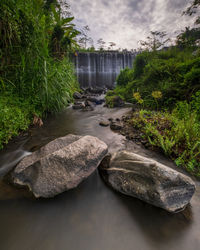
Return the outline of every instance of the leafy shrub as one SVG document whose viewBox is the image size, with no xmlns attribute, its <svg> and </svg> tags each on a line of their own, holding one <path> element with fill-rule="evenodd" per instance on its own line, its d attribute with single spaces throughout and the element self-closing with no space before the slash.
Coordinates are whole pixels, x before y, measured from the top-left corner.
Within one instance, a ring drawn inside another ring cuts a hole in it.
<svg viewBox="0 0 200 250">
<path fill-rule="evenodd" d="M 129 82 L 133 80 L 133 71 L 128 68 L 125 68 L 123 71 L 122 69 L 118 77 L 117 78 L 117 85 L 120 86 L 124 86 Z"/>
<path fill-rule="evenodd" d="M 123 86 L 119 85 L 116 87 L 117 93 L 121 87 L 121 93 L 125 100 L 134 102 L 135 99 L 131 100 L 131 94 L 134 92 L 139 92 L 143 96 L 145 107 L 156 108 L 155 102 L 151 94 L 154 91 L 161 91 L 163 96 L 159 103 L 159 108 L 168 108 L 172 109 L 178 101 L 183 101 L 184 99 L 191 100 L 191 96 L 200 89 L 200 83 L 199 81 L 200 77 L 199 73 L 200 63 L 200 57 L 193 56 L 190 50 L 182 51 L 177 48 L 173 48 L 166 51 L 161 51 L 154 53 L 148 52 L 144 52 L 138 55 L 135 60 L 133 70 L 131 69 L 125 71 L 127 77 L 132 71 L 135 80 L 129 81 L 123 76 L 124 81 L 127 80 L 125 85 L 123 81 Z M 119 74 L 119 79 L 121 77 Z"/>
<path fill-rule="evenodd" d="M 200 90 L 200 68 L 192 68 L 189 72 L 185 74 L 184 79 L 184 84 L 187 88 L 188 92 L 190 92 L 190 93 L 194 91 Z"/>
<path fill-rule="evenodd" d="M 191 104 L 193 110 L 195 110 L 198 116 L 199 121 L 200 119 L 200 91 L 198 91 L 192 96 L 192 100 L 190 104 Z"/>
<path fill-rule="evenodd" d="M 144 72 L 144 69 L 146 65 L 148 62 L 148 57 L 150 54 L 151 53 L 144 52 L 142 53 L 137 55 L 133 65 L 134 73 L 134 78 L 137 79 L 135 78 L 140 78 Z"/>
<path fill-rule="evenodd" d="M 11 96 L 13 97 L 5 96 L 0 96 L 0 111 L 1 109 L 0 116 L 0 150 L 8 141 L 8 140 L 17 135 L 20 130 L 24 130 L 27 129 L 31 121 L 33 113 L 34 114 L 36 114 L 33 106 L 32 106 L 30 102 L 25 102 L 17 97 Z M 40 115 L 40 113 L 36 113 L 39 115 Z"/>
</svg>

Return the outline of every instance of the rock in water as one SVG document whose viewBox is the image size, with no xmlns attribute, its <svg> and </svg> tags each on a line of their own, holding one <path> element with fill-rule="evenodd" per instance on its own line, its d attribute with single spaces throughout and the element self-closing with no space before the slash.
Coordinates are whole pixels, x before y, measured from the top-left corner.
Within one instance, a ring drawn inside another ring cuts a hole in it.
<svg viewBox="0 0 200 250">
<path fill-rule="evenodd" d="M 160 163 L 155 161 L 138 155 L 130 152 L 125 151 L 121 151 L 113 154 L 112 156 L 108 156 L 104 159 L 100 165 L 100 170 L 101 174 L 106 182 L 113 188 L 118 191 L 124 194 L 138 198 L 155 206 L 160 207 L 170 212 L 178 212 L 184 209 L 191 199 L 195 191 L 195 185 L 193 181 L 188 177 Z"/>
<path fill-rule="evenodd" d="M 49 143 L 31 155 L 24 158 L 17 166 L 12 174 L 12 176 L 14 183 L 24 186 L 28 186 L 31 192 L 37 197 L 44 197 L 46 198 L 53 197 L 67 190 L 74 188 L 92 173 L 98 166 L 107 153 L 107 145 L 96 137 L 88 136 L 83 137 L 72 135 L 67 135 L 69 136 L 59 138 Z"/>
<path fill-rule="evenodd" d="M 103 120 L 99 122 L 99 125 L 105 127 L 109 126 L 110 124 L 110 122 L 106 120 Z"/>
<path fill-rule="evenodd" d="M 76 110 L 79 109 L 84 109 L 85 108 L 85 104 L 82 102 L 77 102 L 71 107 Z"/>
<path fill-rule="evenodd" d="M 116 121 L 112 121 L 110 125 L 110 128 L 115 131 L 116 130 L 121 130 L 123 128 L 123 124 L 120 122 Z"/>
<path fill-rule="evenodd" d="M 78 92 L 74 92 L 73 97 L 75 99 L 81 99 L 82 97 L 82 95 Z"/>
</svg>

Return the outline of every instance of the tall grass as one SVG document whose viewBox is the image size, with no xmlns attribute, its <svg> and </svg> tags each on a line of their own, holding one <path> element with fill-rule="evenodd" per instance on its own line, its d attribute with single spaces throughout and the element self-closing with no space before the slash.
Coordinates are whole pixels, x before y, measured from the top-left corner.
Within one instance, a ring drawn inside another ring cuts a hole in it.
<svg viewBox="0 0 200 250">
<path fill-rule="evenodd" d="M 37 114 L 41 116 L 46 112 L 55 112 L 66 106 L 72 99 L 73 92 L 79 87 L 74 72 L 74 68 L 67 55 L 71 52 L 66 50 L 65 57 L 63 54 L 55 58 L 52 55 L 51 47 L 52 41 L 52 35 L 56 25 L 56 21 L 54 17 L 55 11 L 52 14 L 52 7 L 46 8 L 47 3 L 56 5 L 58 1 L 30 0 L 1 0 L 0 3 L 0 93 L 1 118 L 4 122 L 0 124 L 0 133 L 8 136 L 2 136 L 2 142 L 0 139 L 0 146 L 21 129 L 26 127 L 31 121 L 32 114 Z M 11 118 L 12 129 L 8 129 L 5 122 Z M 13 121 L 17 119 L 20 120 L 20 125 L 15 126 Z M 9 118 L 8 113 L 8 108 L 13 115 Z M 24 103 L 28 112 L 25 112 Z M 15 101 L 10 105 L 12 99 Z"/>
</svg>

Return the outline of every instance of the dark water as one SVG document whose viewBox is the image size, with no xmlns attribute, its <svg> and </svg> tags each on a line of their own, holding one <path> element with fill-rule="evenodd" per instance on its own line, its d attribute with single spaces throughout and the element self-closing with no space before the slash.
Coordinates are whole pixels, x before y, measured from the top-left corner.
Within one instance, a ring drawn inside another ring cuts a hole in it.
<svg viewBox="0 0 200 250">
<path fill-rule="evenodd" d="M 136 56 L 136 53 L 124 52 L 87 52 L 89 53 L 83 52 L 79 52 L 76 57 L 73 58 L 76 66 L 77 77 L 79 81 L 81 87 L 85 88 L 88 87 L 103 87 L 112 88 L 116 80 L 117 75 L 119 74 L 121 69 L 123 69 L 127 67 L 132 68 L 133 62 Z"/>
<path fill-rule="evenodd" d="M 197 191 L 191 202 L 184 212 L 177 214 L 170 214 L 161 209 L 151 206 L 133 198 L 127 197 L 113 191 L 104 184 L 96 171 L 76 189 L 64 193 L 52 199 L 44 200 L 34 200 L 30 198 L 24 198 L 23 193 L 3 184 L 0 185 L 0 250 L 166 250 L 200 250 L 200 185 L 197 181 Z M 109 146 L 109 150 L 112 151 L 122 148 L 127 148 L 139 153 L 157 158 L 164 163 L 171 165 L 173 164 L 161 156 L 147 151 L 132 143 L 127 143 L 123 137 L 115 133 L 111 132 L 109 128 L 99 126 L 98 123 L 102 118 L 119 117 L 124 113 L 128 111 L 127 109 L 115 109 L 109 110 L 98 106 L 94 112 L 88 112 L 74 111 L 70 108 L 57 116 L 48 118 L 45 122 L 44 127 L 37 129 L 31 129 L 29 135 L 25 135 L 14 141 L 8 146 L 7 150 L 2 151 L 0 157 L 1 166 L 9 166 L 9 162 L 20 156 L 20 150 L 35 150 L 49 141 L 57 137 L 71 133 L 84 135 L 88 134 L 96 136 L 105 141 Z"/>
</svg>

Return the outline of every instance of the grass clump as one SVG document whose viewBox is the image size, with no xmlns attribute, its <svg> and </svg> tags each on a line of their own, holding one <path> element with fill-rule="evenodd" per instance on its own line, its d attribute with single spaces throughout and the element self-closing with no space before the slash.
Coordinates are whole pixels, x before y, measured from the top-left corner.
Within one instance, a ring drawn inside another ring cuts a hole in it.
<svg viewBox="0 0 200 250">
<path fill-rule="evenodd" d="M 12 96 L 11 98 L 8 94 L 8 96 L 4 95 L 6 96 L 0 96 L 0 129 L 1 127 L 0 134 L 0 149 L 2 149 L 4 144 L 8 143 L 9 139 L 10 139 L 14 136 L 18 135 L 19 131 L 26 130 L 32 121 L 33 114 L 36 114 L 35 108 L 34 107 L 29 100 L 25 102 L 17 97 Z M 37 113 L 39 117 L 42 113 Z"/>
</svg>

